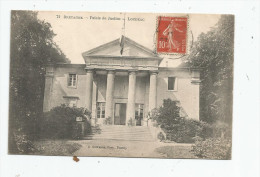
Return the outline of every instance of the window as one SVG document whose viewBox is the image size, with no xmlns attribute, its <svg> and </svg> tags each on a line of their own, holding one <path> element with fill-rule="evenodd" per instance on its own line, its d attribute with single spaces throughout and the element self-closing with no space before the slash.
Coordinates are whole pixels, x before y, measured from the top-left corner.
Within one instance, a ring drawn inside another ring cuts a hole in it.
<svg viewBox="0 0 260 177">
<path fill-rule="evenodd" d="M 70 107 L 77 107 L 77 99 L 70 99 L 68 105 Z"/>
<path fill-rule="evenodd" d="M 69 74 L 68 86 L 72 87 L 76 87 L 77 77 L 77 75 L 75 74 Z"/>
<path fill-rule="evenodd" d="M 142 104 L 136 104 L 135 107 L 135 118 L 138 119 L 143 119 L 143 111 L 144 105 Z"/>
<path fill-rule="evenodd" d="M 70 107 L 77 107 L 77 103 L 79 99 L 79 97 L 75 96 L 63 96 L 63 97 L 65 100 L 65 104 Z"/>
<path fill-rule="evenodd" d="M 177 81 L 176 83 L 177 79 L 176 77 L 168 77 L 168 90 L 172 91 L 176 91 L 177 89 Z"/>
<path fill-rule="evenodd" d="M 105 103 L 104 102 L 101 102 L 97 103 L 97 118 L 105 118 Z"/>
</svg>

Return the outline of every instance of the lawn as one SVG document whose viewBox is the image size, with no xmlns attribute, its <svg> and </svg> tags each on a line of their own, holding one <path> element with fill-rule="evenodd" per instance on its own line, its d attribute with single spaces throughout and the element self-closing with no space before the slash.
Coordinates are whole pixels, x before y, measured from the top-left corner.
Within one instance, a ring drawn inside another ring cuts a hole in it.
<svg viewBox="0 0 260 177">
<path fill-rule="evenodd" d="M 189 145 L 177 145 L 173 146 L 166 146 L 160 147 L 154 150 L 157 152 L 161 154 L 165 155 L 166 158 L 175 158 L 186 159 L 190 159 L 199 158 L 195 156 L 191 151 L 191 146 Z"/>
<path fill-rule="evenodd" d="M 39 152 L 35 152 L 35 154 L 40 155 L 50 155 L 57 156 L 55 155 L 64 156 L 70 156 L 76 151 L 80 149 L 82 145 L 81 145 L 78 143 L 72 142 L 65 140 L 40 140 L 42 141 L 38 141 L 34 142 L 34 145 L 37 147 L 38 151 Z"/>
</svg>

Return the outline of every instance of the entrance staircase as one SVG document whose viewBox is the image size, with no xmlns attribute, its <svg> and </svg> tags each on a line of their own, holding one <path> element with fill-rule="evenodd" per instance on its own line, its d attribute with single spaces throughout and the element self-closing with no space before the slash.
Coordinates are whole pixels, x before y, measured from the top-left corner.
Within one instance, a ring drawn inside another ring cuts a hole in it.
<svg viewBox="0 0 260 177">
<path fill-rule="evenodd" d="M 118 140 L 137 141 L 156 141 L 152 136 L 149 127 L 139 126 L 134 126 L 116 125 L 102 125 L 98 127 L 92 127 L 92 134 L 87 135 L 84 139 L 93 140 Z"/>
</svg>

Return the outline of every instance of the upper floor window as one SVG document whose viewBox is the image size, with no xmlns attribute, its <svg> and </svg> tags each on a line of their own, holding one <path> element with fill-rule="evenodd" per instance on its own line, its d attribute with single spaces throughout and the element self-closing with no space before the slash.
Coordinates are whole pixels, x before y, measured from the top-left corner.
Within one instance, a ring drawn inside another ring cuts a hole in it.
<svg viewBox="0 0 260 177">
<path fill-rule="evenodd" d="M 168 77 L 168 90 L 171 91 L 176 91 L 177 89 L 177 78 L 175 77 Z"/>
<path fill-rule="evenodd" d="M 77 81 L 77 75 L 75 74 L 69 74 L 68 86 L 72 87 L 76 87 Z"/>
</svg>

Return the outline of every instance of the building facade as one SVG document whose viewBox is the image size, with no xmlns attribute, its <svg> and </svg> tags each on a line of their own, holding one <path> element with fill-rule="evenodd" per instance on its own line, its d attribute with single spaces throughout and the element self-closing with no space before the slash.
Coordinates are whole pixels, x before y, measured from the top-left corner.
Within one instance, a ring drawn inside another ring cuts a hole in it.
<svg viewBox="0 0 260 177">
<path fill-rule="evenodd" d="M 86 108 L 92 112 L 92 121 L 98 124 L 103 124 L 106 118 L 110 118 L 113 125 L 127 125 L 129 121 L 133 121 L 136 126 L 146 125 L 146 121 L 149 111 L 162 105 L 164 99 L 169 98 L 178 102 L 181 109 L 180 113 L 184 116 L 194 119 L 199 120 L 199 94 L 200 74 L 198 69 L 193 69 L 187 66 L 171 67 L 160 67 L 163 58 L 158 57 L 155 53 L 143 46 L 125 37 L 123 55 L 119 54 L 121 49 L 118 39 L 83 53 L 82 55 L 86 64 L 60 64 L 50 65 L 46 67 L 45 91 L 44 100 L 44 112 L 48 111 L 52 108 L 64 104 L 71 106 L 82 107 Z"/>
</svg>

